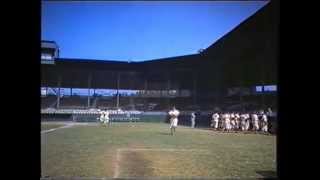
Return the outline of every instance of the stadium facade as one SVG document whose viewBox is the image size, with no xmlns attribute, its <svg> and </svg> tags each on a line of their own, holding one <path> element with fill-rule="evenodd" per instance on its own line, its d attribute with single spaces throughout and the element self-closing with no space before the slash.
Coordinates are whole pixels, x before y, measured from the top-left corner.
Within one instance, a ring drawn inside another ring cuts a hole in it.
<svg viewBox="0 0 320 180">
<path fill-rule="evenodd" d="M 42 101 L 42 109 L 49 108 L 64 109 L 117 108 L 146 111 L 165 111 L 173 105 L 182 110 L 192 110 L 211 111 L 215 108 L 225 109 L 254 108 L 264 108 L 268 107 L 277 108 L 277 100 L 276 85 L 278 81 L 278 73 L 277 64 L 279 60 L 278 51 L 278 15 L 278 3 L 271 0 L 268 4 L 223 37 L 206 49 L 197 54 L 138 62 L 122 62 L 109 60 L 105 61 L 96 60 L 59 58 L 59 48 L 54 41 L 42 41 L 41 88 L 50 89 L 55 92 L 55 96 L 43 94 Z M 74 88 L 84 88 L 88 90 L 88 96 L 84 97 L 76 96 L 61 96 L 60 88 Z M 100 89 L 112 89 L 116 93 L 112 96 L 101 96 L 94 92 Z M 134 95 L 121 94 L 121 90 L 134 90 Z"/>
</svg>

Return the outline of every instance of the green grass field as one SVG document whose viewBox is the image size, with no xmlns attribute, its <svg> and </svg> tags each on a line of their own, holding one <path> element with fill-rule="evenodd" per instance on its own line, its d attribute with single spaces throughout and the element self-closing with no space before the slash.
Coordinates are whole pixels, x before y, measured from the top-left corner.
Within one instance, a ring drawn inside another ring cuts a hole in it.
<svg viewBox="0 0 320 180">
<path fill-rule="evenodd" d="M 77 126 L 61 129 L 45 134 L 41 134 L 41 147 L 42 177 L 117 177 L 121 178 L 132 177 L 161 177 L 166 178 L 170 177 L 187 178 L 199 177 L 220 178 L 251 178 L 276 177 L 276 136 L 256 134 L 226 133 L 213 132 L 209 130 L 193 129 L 186 127 L 178 127 L 176 134 L 173 136 L 169 135 L 169 129 L 167 124 L 155 123 L 136 123 L 134 127 L 127 123 L 116 123 L 108 128 L 97 125 Z"/>
</svg>

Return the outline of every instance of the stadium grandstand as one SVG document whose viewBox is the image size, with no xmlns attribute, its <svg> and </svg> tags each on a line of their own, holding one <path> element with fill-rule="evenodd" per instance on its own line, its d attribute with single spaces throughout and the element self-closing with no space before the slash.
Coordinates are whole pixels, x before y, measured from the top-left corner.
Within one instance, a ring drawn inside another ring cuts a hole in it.
<svg viewBox="0 0 320 180">
<path fill-rule="evenodd" d="M 253 15 L 212 45 L 197 54 L 138 62 L 129 62 L 125 61 L 77 59 L 59 58 L 59 46 L 53 41 L 42 41 L 41 70 L 41 102 L 42 118 L 47 120 L 53 117 L 54 120 L 66 119 L 80 121 L 85 118 L 73 114 L 83 112 L 97 112 L 97 109 L 106 109 L 138 112 L 146 116 L 158 113 L 164 119 L 167 111 L 174 105 L 180 110 L 187 114 L 191 111 L 201 112 L 199 123 L 204 126 L 209 126 L 209 114 L 215 110 L 238 111 L 246 111 L 271 108 L 275 113 L 277 109 L 277 79 L 278 45 L 277 41 L 278 35 L 278 24 L 274 3 L 269 3 Z M 92 113 L 91 118 L 95 121 L 97 114 Z M 81 90 L 82 94 L 77 92 Z"/>
</svg>

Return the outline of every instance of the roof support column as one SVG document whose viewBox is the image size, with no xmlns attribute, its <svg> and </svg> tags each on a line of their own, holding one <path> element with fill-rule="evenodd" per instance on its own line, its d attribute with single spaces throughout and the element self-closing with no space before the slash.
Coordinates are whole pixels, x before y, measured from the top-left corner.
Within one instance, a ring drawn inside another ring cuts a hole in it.
<svg viewBox="0 0 320 180">
<path fill-rule="evenodd" d="M 263 110 L 265 107 L 265 88 L 264 90 L 265 82 L 265 76 L 266 78 L 265 73 L 264 58 L 261 59 L 261 65 L 260 63 L 261 67 L 261 80 L 262 90 L 261 99 L 261 103 Z M 265 43 L 267 43 L 266 47 L 268 46 L 268 42 Z"/>
<path fill-rule="evenodd" d="M 144 107 L 147 107 L 147 99 L 146 101 L 147 96 L 148 84 L 147 78 L 148 76 L 149 75 L 145 74 L 144 88 L 144 92 L 142 96 L 144 100 L 143 103 L 144 101 Z"/>
<path fill-rule="evenodd" d="M 134 90 L 134 88 L 133 84 L 135 80 L 135 73 L 133 72 L 130 73 L 131 79 L 134 79 L 130 81 L 130 90 Z M 134 96 L 132 93 L 129 98 L 130 98 L 130 106 L 134 111 L 135 109 L 134 100 Z"/>
<path fill-rule="evenodd" d="M 88 92 L 87 101 L 88 99 L 87 104 L 87 108 L 91 107 L 90 106 L 90 94 L 91 80 L 91 74 L 89 74 L 88 79 Z"/>
<path fill-rule="evenodd" d="M 118 72 L 117 75 L 117 102 L 116 106 L 118 110 L 119 108 L 120 99 L 118 98 L 120 98 L 119 95 L 120 81 L 120 72 Z"/>
<path fill-rule="evenodd" d="M 170 109 L 171 108 L 170 105 L 170 95 L 171 81 L 171 74 L 169 70 L 168 74 L 167 78 L 168 76 L 167 83 L 167 96 L 168 94 L 167 101 L 167 108 Z"/>
<path fill-rule="evenodd" d="M 197 72 L 194 72 L 193 75 L 193 94 L 192 92 L 193 96 L 193 103 L 194 105 L 197 104 L 197 75 L 198 77 Z"/>
<path fill-rule="evenodd" d="M 60 107 L 60 94 L 61 80 L 62 82 L 61 74 L 58 78 L 58 91 L 56 92 L 57 98 L 57 103 L 56 108 L 59 109 Z"/>
</svg>

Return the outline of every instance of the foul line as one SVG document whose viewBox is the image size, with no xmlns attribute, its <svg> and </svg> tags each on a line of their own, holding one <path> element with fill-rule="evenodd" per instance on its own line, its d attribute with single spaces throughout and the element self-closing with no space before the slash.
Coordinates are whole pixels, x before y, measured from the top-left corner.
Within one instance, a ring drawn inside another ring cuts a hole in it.
<svg viewBox="0 0 320 180">
<path fill-rule="evenodd" d="M 157 149 L 145 148 L 121 148 L 117 150 L 120 151 L 189 151 L 204 152 L 209 152 L 208 150 L 200 149 L 182 149 L 166 148 Z"/>
<path fill-rule="evenodd" d="M 73 124 L 68 124 L 64 126 L 52 129 L 46 130 L 41 131 L 41 134 L 43 134 L 55 131 L 56 130 L 64 128 L 69 128 L 75 125 L 76 124 L 71 123 Z"/>
<path fill-rule="evenodd" d="M 121 156 L 121 152 L 126 151 L 165 151 L 176 152 L 180 151 L 191 152 L 209 152 L 208 150 L 200 149 L 183 149 L 165 148 L 160 149 L 142 148 L 119 148 L 121 149 L 117 149 L 116 154 L 116 162 L 115 167 L 114 174 L 113 178 L 118 178 L 119 176 L 120 162 Z"/>
<path fill-rule="evenodd" d="M 121 150 L 117 149 L 116 154 L 116 159 L 115 170 L 113 178 L 118 178 L 119 176 L 119 169 L 120 155 L 120 151 Z"/>
</svg>

